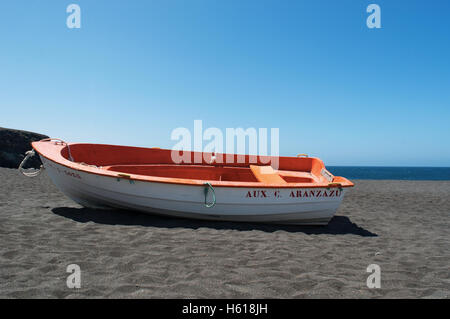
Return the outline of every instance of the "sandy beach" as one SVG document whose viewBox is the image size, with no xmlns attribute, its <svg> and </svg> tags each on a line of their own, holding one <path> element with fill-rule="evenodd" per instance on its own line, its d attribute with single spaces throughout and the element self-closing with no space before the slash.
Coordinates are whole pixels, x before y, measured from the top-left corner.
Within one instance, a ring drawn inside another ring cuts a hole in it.
<svg viewBox="0 0 450 319">
<path fill-rule="evenodd" d="M 158 217 L 131 212 L 119 211 L 112 212 L 83 209 L 57 190 L 45 173 L 33 179 L 26 178 L 14 169 L 0 168 L 1 187 L 0 196 L 0 298 L 374 298 L 450 298 L 450 182 L 354 180 L 356 187 L 350 190 L 333 220 L 325 227 L 308 227 L 198 221 Z M 81 267 L 81 289 L 69 289 L 66 285 L 67 273 L 66 268 L 71 263 Z M 378 264 L 381 269 L 381 288 L 368 289 L 366 268 L 371 264 Z"/>
</svg>

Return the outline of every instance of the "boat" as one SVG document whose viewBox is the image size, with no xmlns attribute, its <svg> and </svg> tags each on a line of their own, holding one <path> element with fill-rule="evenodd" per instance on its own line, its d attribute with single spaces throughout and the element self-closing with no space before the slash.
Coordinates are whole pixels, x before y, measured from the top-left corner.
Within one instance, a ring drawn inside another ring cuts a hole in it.
<svg viewBox="0 0 450 319">
<path fill-rule="evenodd" d="M 123 209 L 168 216 L 218 221 L 251 222 L 303 225 L 326 225 L 334 215 L 343 199 L 346 190 L 355 185 L 346 178 L 332 175 L 325 167 L 323 162 L 318 158 L 301 155 L 294 157 L 277 157 L 278 168 L 267 164 L 271 157 L 229 154 L 221 154 L 183 151 L 183 158 L 191 160 L 178 162 L 172 159 L 172 150 L 166 149 L 82 143 L 67 143 L 61 140 L 51 138 L 32 143 L 33 150 L 28 152 L 19 169 L 29 176 L 36 176 L 39 172 L 28 173 L 22 166 L 27 159 L 37 153 L 40 157 L 46 172 L 56 186 L 68 197 L 82 206 L 95 209 Z"/>
</svg>

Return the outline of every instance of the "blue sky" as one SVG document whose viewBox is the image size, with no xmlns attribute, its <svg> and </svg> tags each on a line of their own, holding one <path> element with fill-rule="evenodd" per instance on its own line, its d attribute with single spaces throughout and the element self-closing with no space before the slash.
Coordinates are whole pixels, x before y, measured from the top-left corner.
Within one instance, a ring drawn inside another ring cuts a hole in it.
<svg viewBox="0 0 450 319">
<path fill-rule="evenodd" d="M 326 165 L 450 166 L 450 24 L 448 17 L 450 2 L 445 0 L 425 1 L 367 1 L 347 0 L 333 1 L 195 0 L 109 1 L 15 0 L 2 3 L 0 7 L 0 126 L 38 132 L 70 141 L 171 148 L 176 142 L 170 139 L 171 131 L 177 127 L 193 128 L 193 120 L 202 119 L 204 127 L 280 128 L 280 155 L 305 153 L 322 158 Z M 381 9 L 381 29 L 370 29 L 366 27 L 367 5 L 377 3 Z M 68 29 L 66 7 L 73 2 L 81 7 L 81 29 Z"/>
</svg>

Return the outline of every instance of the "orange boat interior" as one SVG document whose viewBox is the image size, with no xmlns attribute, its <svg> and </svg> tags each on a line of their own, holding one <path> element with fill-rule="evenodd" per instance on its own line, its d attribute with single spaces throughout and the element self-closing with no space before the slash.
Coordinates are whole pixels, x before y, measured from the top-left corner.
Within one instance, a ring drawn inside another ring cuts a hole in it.
<svg viewBox="0 0 450 319">
<path fill-rule="evenodd" d="M 156 178 L 199 181 L 231 182 L 235 184 L 244 183 L 257 183 L 262 185 L 286 187 L 293 184 L 326 185 L 332 184 L 341 187 L 354 186 L 348 179 L 331 175 L 326 169 L 322 161 L 318 158 L 302 157 L 279 157 L 205 153 L 182 151 L 174 151 L 165 149 L 93 144 L 67 144 L 60 144 L 57 154 L 67 162 L 76 164 L 83 169 L 94 168 L 123 177 L 133 178 L 137 177 L 146 178 Z M 49 155 L 49 151 L 54 151 L 55 142 L 36 142 L 32 145 L 40 154 L 52 160 L 56 155 Z"/>
</svg>

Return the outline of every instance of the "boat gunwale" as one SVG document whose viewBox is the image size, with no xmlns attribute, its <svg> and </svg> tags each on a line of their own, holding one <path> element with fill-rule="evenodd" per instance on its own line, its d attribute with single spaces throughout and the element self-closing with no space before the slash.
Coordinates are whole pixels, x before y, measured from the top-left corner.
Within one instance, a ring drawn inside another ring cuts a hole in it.
<svg viewBox="0 0 450 319">
<path fill-rule="evenodd" d="M 215 187 L 240 188 L 266 188 L 270 189 L 291 188 L 296 189 L 300 188 L 304 189 L 309 188 L 344 188 L 353 187 L 354 183 L 343 177 L 339 177 L 345 182 L 333 183 L 299 183 L 271 184 L 256 182 L 239 182 L 233 181 L 201 180 L 164 177 L 151 176 L 125 173 L 126 177 L 117 171 L 113 171 L 103 170 L 102 168 L 94 167 L 71 161 L 62 156 L 61 151 L 66 147 L 73 145 L 85 143 L 68 143 L 64 144 L 47 141 L 37 141 L 31 143 L 33 148 L 39 155 L 52 162 L 57 164 L 79 172 L 113 178 L 119 178 L 134 181 L 159 183 L 180 185 L 203 186 L 208 182 Z M 41 142 L 59 149 L 59 151 L 54 151 L 54 158 L 40 150 L 38 146 Z M 100 144 L 96 145 L 100 145 L 116 146 L 118 145 Z M 333 175 L 334 179 L 339 176 Z M 153 148 L 144 148 L 148 150 Z"/>
</svg>

